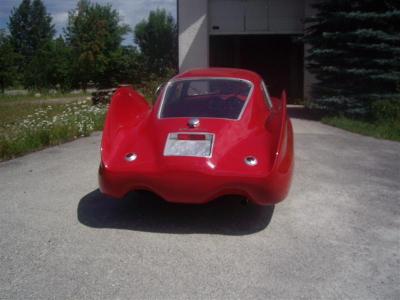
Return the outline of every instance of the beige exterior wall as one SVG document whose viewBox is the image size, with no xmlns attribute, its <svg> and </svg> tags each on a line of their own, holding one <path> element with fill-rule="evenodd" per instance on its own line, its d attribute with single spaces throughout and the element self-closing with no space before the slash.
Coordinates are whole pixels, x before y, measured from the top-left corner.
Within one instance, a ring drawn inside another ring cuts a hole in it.
<svg viewBox="0 0 400 300">
<path fill-rule="evenodd" d="M 208 22 L 208 0 L 178 0 L 178 16 L 179 48 L 179 68 L 180 72 L 186 71 L 187 69 L 194 68 L 201 68 L 209 66 L 209 45 Z"/>
</svg>

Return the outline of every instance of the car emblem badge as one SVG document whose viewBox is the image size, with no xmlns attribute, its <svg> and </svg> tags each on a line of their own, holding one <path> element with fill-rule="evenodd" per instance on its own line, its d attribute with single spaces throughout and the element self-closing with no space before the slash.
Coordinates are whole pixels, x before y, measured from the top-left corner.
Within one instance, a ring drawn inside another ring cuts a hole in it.
<svg viewBox="0 0 400 300">
<path fill-rule="evenodd" d="M 199 127 L 200 123 L 200 120 L 197 118 L 193 118 L 188 121 L 188 125 L 190 128 L 194 128 Z"/>
</svg>

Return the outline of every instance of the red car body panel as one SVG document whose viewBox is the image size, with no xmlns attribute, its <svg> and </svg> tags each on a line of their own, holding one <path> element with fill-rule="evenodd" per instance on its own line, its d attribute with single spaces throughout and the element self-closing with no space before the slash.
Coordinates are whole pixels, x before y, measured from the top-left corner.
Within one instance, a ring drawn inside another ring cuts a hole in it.
<svg viewBox="0 0 400 300">
<path fill-rule="evenodd" d="M 192 128 L 188 127 L 188 118 L 159 118 L 159 111 L 165 91 L 161 92 L 153 108 L 146 102 L 145 98 L 130 87 L 122 87 L 117 90 L 112 99 L 106 119 L 101 148 L 101 162 L 99 172 L 99 184 L 102 192 L 119 199 L 134 190 L 148 190 L 171 202 L 200 204 L 205 203 L 224 195 L 240 195 L 259 205 L 271 205 L 281 201 L 287 196 L 290 187 L 294 163 L 293 152 L 293 130 L 286 108 L 286 96 L 283 91 L 281 99 L 272 98 L 273 107 L 269 108 L 265 101 L 261 78 L 253 72 L 237 69 L 211 68 L 191 71 L 175 76 L 172 81 L 184 80 L 190 78 L 234 78 L 252 82 L 253 88 L 242 114 L 238 120 L 232 120 L 212 118 L 200 118 L 200 127 Z M 214 142 L 211 157 L 175 156 L 167 156 L 163 153 L 169 133 L 210 133 L 214 135 Z M 248 156 L 257 157 L 258 165 L 248 166 L 243 160 Z M 136 153 L 137 159 L 130 162 L 125 159 L 127 153 Z"/>
</svg>

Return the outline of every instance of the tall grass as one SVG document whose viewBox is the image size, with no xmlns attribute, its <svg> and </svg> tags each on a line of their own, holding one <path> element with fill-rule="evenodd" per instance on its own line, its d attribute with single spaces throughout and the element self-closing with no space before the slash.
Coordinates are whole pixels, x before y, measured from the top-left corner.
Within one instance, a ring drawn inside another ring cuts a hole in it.
<svg viewBox="0 0 400 300">
<path fill-rule="evenodd" d="M 0 160 L 12 158 L 34 150 L 42 148 L 50 145 L 54 145 L 80 137 L 90 135 L 91 131 L 102 130 L 107 109 L 105 105 L 92 106 L 86 101 L 81 101 L 67 104 L 31 106 L 27 105 L 20 106 L 18 111 L 18 106 L 10 107 L 12 114 L 11 118 L 2 118 L 0 121 Z M 3 110 L 1 114 L 6 115 Z M 0 108 L 4 110 L 4 106 Z"/>
</svg>

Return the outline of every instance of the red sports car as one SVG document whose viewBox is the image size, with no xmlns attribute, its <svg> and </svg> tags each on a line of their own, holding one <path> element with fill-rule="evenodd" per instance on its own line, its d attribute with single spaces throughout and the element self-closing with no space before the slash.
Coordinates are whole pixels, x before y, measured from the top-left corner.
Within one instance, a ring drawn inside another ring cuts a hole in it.
<svg viewBox="0 0 400 300">
<path fill-rule="evenodd" d="M 191 70 L 175 76 L 163 87 L 154 106 L 149 105 L 141 94 L 129 87 L 120 87 L 113 96 L 106 119 L 101 148 L 101 162 L 99 172 L 99 181 L 101 192 L 119 199 L 131 191 L 140 190 L 150 191 L 171 202 L 200 204 L 208 202 L 221 196 L 230 195 L 242 196 L 257 204 L 264 205 L 272 205 L 284 199 L 289 191 L 293 169 L 293 130 L 286 108 L 286 96 L 283 91 L 281 99 L 270 97 L 265 84 L 259 75 L 248 70 L 220 68 Z"/>
</svg>

